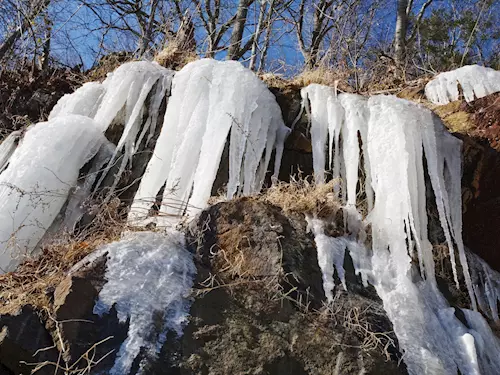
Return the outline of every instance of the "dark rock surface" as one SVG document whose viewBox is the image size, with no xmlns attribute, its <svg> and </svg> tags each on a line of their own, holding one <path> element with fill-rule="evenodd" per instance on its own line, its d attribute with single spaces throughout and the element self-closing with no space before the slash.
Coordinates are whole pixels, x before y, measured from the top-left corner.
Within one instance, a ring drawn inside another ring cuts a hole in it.
<svg viewBox="0 0 500 375">
<path fill-rule="evenodd" d="M 324 307 L 324 295 L 313 237 L 306 232 L 306 221 L 299 215 L 285 214 L 280 208 L 255 198 L 244 198 L 211 206 L 190 229 L 188 237 L 198 270 L 189 322 L 181 339 L 171 333 L 157 360 L 149 363 L 146 374 L 333 374 L 337 365 L 344 374 L 358 374 L 363 367 L 367 374 L 406 374 L 404 366 L 398 364 L 400 357 L 392 327 L 374 290 L 361 288 L 346 258 L 349 293 L 340 288 L 335 291 L 335 304 L 329 308 Z M 127 324 L 119 324 L 114 310 L 102 317 L 93 314 L 94 303 L 104 283 L 105 262 L 103 258 L 67 276 L 54 291 L 53 316 L 40 318 L 31 308 L 25 306 L 21 315 L 0 317 L 0 332 L 9 329 L 7 339 L 0 340 L 0 364 L 15 374 L 26 373 L 19 361 L 33 361 L 32 355 L 39 348 L 52 346 L 53 350 L 41 352 L 37 361 L 49 360 L 57 363 L 59 351 L 61 366 L 86 367 L 88 357 L 100 362 L 92 368 L 92 373 L 106 374 L 114 362 L 115 356 L 127 334 Z M 46 365 L 40 373 L 55 374 L 53 365 Z M 131 373 L 137 373 L 137 365 Z"/>
</svg>

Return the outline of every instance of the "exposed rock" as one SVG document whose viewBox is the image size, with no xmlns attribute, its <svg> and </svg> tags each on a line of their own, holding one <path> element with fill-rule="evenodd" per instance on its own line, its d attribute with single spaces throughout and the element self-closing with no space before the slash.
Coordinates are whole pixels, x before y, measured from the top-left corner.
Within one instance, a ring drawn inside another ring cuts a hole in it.
<svg viewBox="0 0 500 375">
<path fill-rule="evenodd" d="M 462 185 L 463 207 L 463 236 L 465 245 L 472 251 L 487 261 L 490 266 L 500 272 L 500 259 L 498 255 L 498 246 L 500 242 L 500 199 L 500 155 L 497 151 L 490 147 L 487 141 L 468 137 L 461 137 L 464 142 L 464 154 Z"/>
<path fill-rule="evenodd" d="M 34 368 L 46 361 L 57 363 L 58 353 L 54 347 L 52 339 L 46 330 L 40 318 L 35 310 L 29 305 L 24 305 L 15 314 L 0 315 L 0 363 L 5 369 L 5 373 L 8 374 L 7 370 L 16 375 L 21 374 L 30 374 Z M 48 374 L 54 374 L 54 370 L 53 366 L 44 366 L 36 373 L 41 375 Z M 0 374 L 3 374 L 1 366 L 0 368 Z"/>
<path fill-rule="evenodd" d="M 191 309 L 191 319 L 181 339 L 171 338 L 151 372 L 157 374 L 333 374 L 337 365 L 344 374 L 358 374 L 363 367 L 367 374 L 405 374 L 406 369 L 398 366 L 397 343 L 390 324 L 374 291 L 361 295 L 354 292 L 357 281 L 353 274 L 349 281 L 349 293 L 337 289 L 335 306 L 330 310 L 323 307 L 324 295 L 313 237 L 306 233 L 306 221 L 300 216 L 286 216 L 279 208 L 253 198 L 244 198 L 233 201 L 220 203 L 203 212 L 190 236 L 196 249 L 198 272 L 195 301 Z M 389 343 L 386 354 L 381 343 Z M 371 334 L 363 330 L 360 326 L 367 327 Z"/>
<path fill-rule="evenodd" d="M 56 289 L 54 295 L 54 320 L 46 322 L 53 335 L 59 335 L 60 339 L 54 336 L 54 341 L 64 345 L 62 351 L 64 360 L 71 365 L 75 364 L 89 349 L 96 359 L 104 358 L 96 370 L 110 368 L 114 362 L 116 351 L 127 336 L 127 325 L 119 323 L 114 309 L 107 315 L 100 317 L 92 312 L 99 293 L 105 283 L 104 275 L 105 271 L 105 259 L 101 258 L 89 268 L 84 269 L 66 277 Z"/>
</svg>

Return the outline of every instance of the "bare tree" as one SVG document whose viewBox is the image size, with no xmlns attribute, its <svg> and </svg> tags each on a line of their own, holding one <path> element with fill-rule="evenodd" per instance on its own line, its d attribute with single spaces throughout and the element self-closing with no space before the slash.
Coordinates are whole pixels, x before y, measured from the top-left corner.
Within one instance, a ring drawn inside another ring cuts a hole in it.
<svg viewBox="0 0 500 375">
<path fill-rule="evenodd" d="M 21 8 L 23 7 L 16 7 L 16 9 L 20 15 L 20 22 L 9 35 L 5 38 L 3 42 L 0 46 L 0 61 L 4 58 L 8 51 L 12 49 L 17 41 L 19 40 L 25 31 L 29 29 L 31 24 L 34 20 L 41 12 L 47 8 L 50 3 L 50 0 L 33 0 L 26 3 L 26 11 Z"/>
<path fill-rule="evenodd" d="M 246 43 L 242 44 L 243 42 L 243 35 L 245 27 L 247 20 L 248 10 L 250 6 L 255 0 L 239 0 L 235 20 L 234 19 L 232 30 L 229 47 L 228 48 L 227 59 L 236 60 L 240 59 L 251 47 L 256 36 L 256 32 L 251 36 Z"/>
<path fill-rule="evenodd" d="M 419 26 L 422 20 L 426 10 L 434 0 L 428 0 L 423 3 L 414 21 L 410 37 L 407 36 L 408 32 L 410 18 L 414 4 L 414 0 L 398 0 L 397 7 L 397 15 L 394 40 L 395 60 L 397 66 L 400 67 L 405 63 L 407 45 L 414 40 Z"/>
</svg>

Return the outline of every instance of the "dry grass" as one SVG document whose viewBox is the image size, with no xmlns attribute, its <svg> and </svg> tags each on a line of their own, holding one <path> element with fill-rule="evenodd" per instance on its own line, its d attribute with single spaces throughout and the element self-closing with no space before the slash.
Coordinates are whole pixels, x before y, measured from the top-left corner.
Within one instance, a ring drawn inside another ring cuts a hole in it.
<svg viewBox="0 0 500 375">
<path fill-rule="evenodd" d="M 172 41 L 160 52 L 155 56 L 154 60 L 160 65 L 164 67 L 169 69 L 178 70 L 182 69 L 185 65 L 191 62 L 198 60 L 199 56 L 193 51 L 187 51 L 183 49 L 179 44 L 174 41 Z"/>
<path fill-rule="evenodd" d="M 262 195 L 261 199 L 281 208 L 286 212 L 296 212 L 320 218 L 325 218 L 333 216 L 340 210 L 340 203 L 334 190 L 340 191 L 340 183 L 337 178 L 325 184 L 317 185 L 305 179 L 300 178 L 296 179 L 291 178 L 291 183 L 277 182 Z"/>
<path fill-rule="evenodd" d="M 124 223 L 117 218 L 116 212 L 117 208 L 113 203 L 98 212 L 93 225 L 77 235 L 58 233 L 57 237 L 42 246 L 41 253 L 34 257 L 26 259 L 15 271 L 0 275 L 0 314 L 14 313 L 22 306 L 29 304 L 39 311 L 51 311 L 53 291 L 66 276 L 68 271 L 77 263 L 102 245 L 118 239 L 124 228 Z"/>
<path fill-rule="evenodd" d="M 354 90 L 347 82 L 349 76 L 348 72 L 326 68 L 317 68 L 312 70 L 305 70 L 296 76 L 290 79 L 285 79 L 280 75 L 269 73 L 260 74 L 259 76 L 269 87 L 278 89 L 280 92 L 284 93 L 297 92 L 302 88 L 312 84 L 319 84 L 337 88 L 343 92 L 354 92 Z"/>
<path fill-rule="evenodd" d="M 102 57 L 99 61 L 98 65 L 91 69 L 86 75 L 86 82 L 96 81 L 100 81 L 105 79 L 108 73 L 112 72 L 124 63 L 129 62 L 135 60 L 132 54 L 125 52 L 118 52 L 116 53 L 111 53 Z"/>
<path fill-rule="evenodd" d="M 332 321 L 335 326 L 341 326 L 344 331 L 344 336 L 357 336 L 361 342 L 358 348 L 366 352 L 378 351 L 385 355 L 386 360 L 390 360 L 391 356 L 389 352 L 389 348 L 396 347 L 393 331 L 382 331 L 377 325 L 387 315 L 380 304 L 364 302 L 354 296 L 347 298 L 343 297 L 342 293 L 337 293 L 333 302 L 325 306 L 318 312 L 320 319 L 325 318 Z M 348 347 L 348 345 L 341 343 L 341 345 Z"/>
</svg>

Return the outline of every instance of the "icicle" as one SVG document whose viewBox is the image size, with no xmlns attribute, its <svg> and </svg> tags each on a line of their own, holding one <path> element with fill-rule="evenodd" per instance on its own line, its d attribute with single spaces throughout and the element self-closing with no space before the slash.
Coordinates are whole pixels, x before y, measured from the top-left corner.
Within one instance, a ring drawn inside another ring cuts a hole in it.
<svg viewBox="0 0 500 375">
<path fill-rule="evenodd" d="M 482 312 L 492 319 L 498 324 L 500 320 L 497 307 L 500 300 L 500 273 L 494 270 L 483 260 L 475 254 L 468 252 L 467 257 L 470 267 L 474 287 L 474 294 L 481 308 Z"/>
<path fill-rule="evenodd" d="M 95 156 L 94 161 L 89 171 L 83 180 L 75 189 L 69 198 L 64 217 L 63 226 L 70 230 L 74 230 L 75 226 L 85 214 L 85 210 L 82 206 L 92 193 L 92 188 L 96 181 L 98 174 L 103 172 L 103 167 L 110 159 L 116 147 L 111 142 L 105 141 Z"/>
<path fill-rule="evenodd" d="M 261 182 L 261 169 L 267 169 L 272 149 L 279 148 L 283 137 L 277 137 L 285 130 L 280 109 L 274 97 L 263 83 L 250 71 L 236 61 L 218 62 L 207 58 L 188 64 L 173 79 L 171 98 L 165 116 L 164 124 L 153 155 L 134 200 L 129 216 L 129 223 L 141 224 L 162 186 L 166 185 L 157 223 L 161 225 L 172 225 L 183 214 L 192 215 L 205 206 L 211 192 L 226 141 L 230 132 L 228 198 L 238 193 L 243 189 L 244 193 L 251 193 Z"/>
<path fill-rule="evenodd" d="M 459 99 L 459 92 L 458 85 L 461 85 L 465 100 L 469 102 L 474 100 L 494 93 L 500 91 L 500 72 L 493 69 L 476 65 L 465 66 L 455 70 L 439 74 L 426 85 L 425 90 L 426 96 L 431 102 L 442 105 Z"/>
<path fill-rule="evenodd" d="M 0 176 L 0 272 L 11 270 L 20 262 L 21 256 L 31 252 L 36 246 L 61 210 L 68 196 L 70 189 L 76 185 L 79 170 L 97 151 L 104 140 L 98 124 L 87 117 L 72 115 L 71 116 L 57 117 L 50 121 L 38 124 L 29 128 L 20 144 L 10 158 L 9 166 Z"/>
<path fill-rule="evenodd" d="M 337 99 L 328 89 L 313 85 L 302 90 L 303 104 L 311 119 L 311 133 L 316 146 L 312 149 L 317 182 L 322 182 L 324 174 L 326 136 L 329 135 L 330 169 L 333 161 L 334 175 L 339 175 L 346 181 L 347 193 L 343 193 L 345 220 L 351 236 L 337 243 L 330 243 L 323 231 L 323 224 L 307 219 L 315 234 L 319 261 L 322 268 L 326 294 L 333 288 L 333 267 L 339 264 L 337 254 L 344 253 L 346 245 L 350 253 L 356 273 L 361 275 L 363 283 L 374 285 L 392 322 L 410 374 L 456 374 L 458 370 L 465 374 L 493 373 L 491 362 L 481 343 L 482 338 L 492 334 L 483 327 L 477 329 L 483 332 L 479 334 L 461 324 L 437 288 L 431 244 L 428 238 L 428 223 L 426 207 L 424 156 L 434 193 L 440 220 L 450 251 L 450 257 L 457 281 L 454 248 L 456 244 L 473 308 L 477 299 L 493 318 L 498 319 L 497 302 L 499 297 L 498 276 L 478 262 L 472 264 L 473 287 L 461 235 L 462 228 L 460 182 L 461 174 L 461 142 L 448 133 L 430 112 L 422 107 L 394 97 L 382 96 L 371 97 L 368 101 L 354 95 L 340 94 Z M 364 185 L 367 197 L 368 214 L 365 224 L 371 224 L 372 252 L 363 246 L 365 235 L 361 216 L 357 209 L 356 192 L 360 159 L 359 136 L 361 141 L 365 172 Z M 412 256 L 415 251 L 418 256 L 420 275 L 412 265 Z M 343 111 L 344 119 L 338 135 L 339 114 Z M 333 146 L 334 142 L 340 148 L 338 153 Z"/>
<path fill-rule="evenodd" d="M 17 146 L 17 144 L 21 136 L 21 131 L 14 131 L 7 136 L 0 145 L 0 173 L 3 171 L 8 163 L 11 156 L 14 152 Z"/>
<path fill-rule="evenodd" d="M 324 176 L 326 161 L 325 148 L 328 132 L 328 114 L 326 110 L 326 104 L 329 97 L 335 95 L 332 89 L 323 85 L 312 84 L 302 89 L 301 92 L 302 100 L 307 112 L 310 116 L 311 126 L 311 139 L 314 157 L 313 160 L 313 165 L 316 184 L 325 182 L 325 178 Z"/>
<path fill-rule="evenodd" d="M 323 287 L 327 301 L 331 303 L 333 300 L 333 296 L 332 292 L 335 286 L 334 279 L 334 270 L 336 269 L 339 278 L 345 290 L 347 290 L 345 278 L 345 272 L 343 267 L 346 247 L 347 247 L 347 240 L 343 237 L 331 237 L 324 234 L 324 222 L 319 219 L 305 216 L 309 226 L 308 227 L 314 235 L 317 251 L 318 263 L 322 272 L 323 282 Z"/>
<path fill-rule="evenodd" d="M 487 322 L 480 313 L 466 309 L 462 309 L 470 329 L 469 333 L 473 336 L 476 343 L 476 348 L 481 374 L 489 374 L 496 375 L 500 374 L 500 356 L 497 354 L 500 353 L 500 340 L 493 332 Z"/>
<path fill-rule="evenodd" d="M 102 84 L 105 88 L 105 93 L 103 96 L 98 109 L 94 117 L 97 122 L 101 123 L 103 130 L 106 130 L 124 106 L 127 107 L 128 119 L 135 108 L 140 109 L 144 103 L 145 97 L 139 101 L 141 94 L 141 89 L 144 83 L 152 80 L 155 81 L 164 76 L 172 76 L 173 72 L 163 68 L 157 64 L 144 61 L 127 63 L 122 65 L 112 73 L 108 75 L 107 79 Z"/>
</svg>

